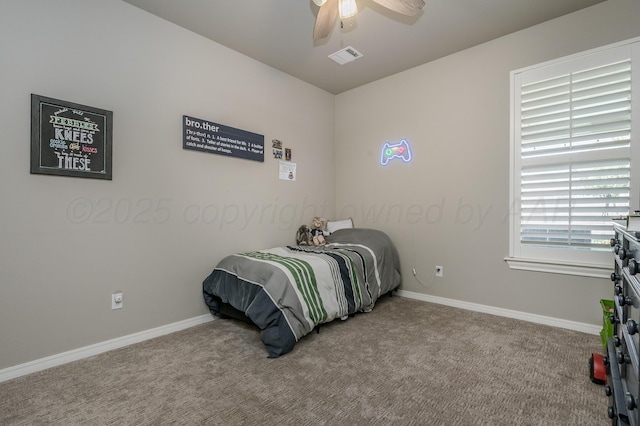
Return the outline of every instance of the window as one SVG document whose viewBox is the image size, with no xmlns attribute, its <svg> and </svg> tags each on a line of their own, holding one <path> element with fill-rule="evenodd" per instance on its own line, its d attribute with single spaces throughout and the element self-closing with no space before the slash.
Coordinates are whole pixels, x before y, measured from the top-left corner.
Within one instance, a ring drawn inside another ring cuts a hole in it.
<svg viewBox="0 0 640 426">
<path fill-rule="evenodd" d="M 511 191 L 510 256 L 507 260 L 512 268 L 595 276 L 605 276 L 611 268 L 610 239 L 613 235 L 612 218 L 627 215 L 629 211 L 639 209 L 639 178 L 640 141 L 638 137 L 640 127 L 640 38 L 517 71 L 511 72 Z"/>
</svg>

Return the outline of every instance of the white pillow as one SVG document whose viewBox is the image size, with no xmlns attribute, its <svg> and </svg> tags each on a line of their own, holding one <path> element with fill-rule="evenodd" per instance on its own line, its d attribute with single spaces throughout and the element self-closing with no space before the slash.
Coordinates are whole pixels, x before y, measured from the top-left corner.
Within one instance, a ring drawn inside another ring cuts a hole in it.
<svg viewBox="0 0 640 426">
<path fill-rule="evenodd" d="M 331 221 L 327 222 L 327 230 L 330 234 L 340 229 L 351 228 L 353 228 L 353 222 L 351 218 L 349 218 L 349 219 L 337 221 Z"/>
</svg>

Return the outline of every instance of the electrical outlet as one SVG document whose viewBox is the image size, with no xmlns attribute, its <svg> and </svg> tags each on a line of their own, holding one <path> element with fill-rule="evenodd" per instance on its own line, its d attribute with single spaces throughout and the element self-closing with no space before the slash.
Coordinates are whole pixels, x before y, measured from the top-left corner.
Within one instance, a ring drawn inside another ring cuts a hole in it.
<svg viewBox="0 0 640 426">
<path fill-rule="evenodd" d="M 435 276 L 438 277 L 443 277 L 443 267 L 438 265 L 436 265 L 435 268 Z"/>
<path fill-rule="evenodd" d="M 115 309 L 119 309 L 123 308 L 123 292 L 119 292 L 117 293 L 112 294 L 112 310 Z"/>
</svg>

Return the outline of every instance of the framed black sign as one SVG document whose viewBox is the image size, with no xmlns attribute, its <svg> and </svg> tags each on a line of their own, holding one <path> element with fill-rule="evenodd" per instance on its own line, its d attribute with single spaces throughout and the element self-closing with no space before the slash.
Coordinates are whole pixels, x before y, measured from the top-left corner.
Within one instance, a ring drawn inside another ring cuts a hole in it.
<svg viewBox="0 0 640 426">
<path fill-rule="evenodd" d="M 103 179 L 112 180 L 112 127 L 113 113 L 106 110 L 31 94 L 31 173 Z"/>
</svg>

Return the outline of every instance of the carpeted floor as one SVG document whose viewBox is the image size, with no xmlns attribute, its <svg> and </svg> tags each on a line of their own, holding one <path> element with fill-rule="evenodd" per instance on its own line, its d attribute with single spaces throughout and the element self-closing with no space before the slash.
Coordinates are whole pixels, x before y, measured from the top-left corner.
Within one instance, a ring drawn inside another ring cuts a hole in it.
<svg viewBox="0 0 640 426">
<path fill-rule="evenodd" d="M 319 334 L 312 333 L 300 340 L 293 352 L 277 359 L 268 359 L 256 329 L 242 322 L 220 320 L 0 384 L 0 425 L 151 425 L 174 424 L 249 425 L 598 425 L 611 424 L 605 414 L 608 403 L 603 388 L 589 381 L 588 362 L 591 352 L 603 352 L 597 336 L 397 297 L 384 297 L 372 312 L 322 326 Z"/>
</svg>

